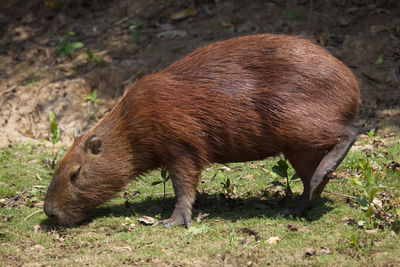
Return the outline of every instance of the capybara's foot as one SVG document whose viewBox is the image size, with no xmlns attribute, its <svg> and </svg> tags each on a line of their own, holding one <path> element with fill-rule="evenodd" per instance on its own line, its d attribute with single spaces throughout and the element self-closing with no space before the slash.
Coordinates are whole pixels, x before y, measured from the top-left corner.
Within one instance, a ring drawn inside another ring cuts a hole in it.
<svg viewBox="0 0 400 267">
<path fill-rule="evenodd" d="M 186 229 L 187 228 L 189 227 L 191 220 L 191 212 L 189 208 L 176 207 L 171 217 L 167 219 L 161 221 L 160 224 L 164 225 L 166 227 L 184 225 Z"/>
</svg>

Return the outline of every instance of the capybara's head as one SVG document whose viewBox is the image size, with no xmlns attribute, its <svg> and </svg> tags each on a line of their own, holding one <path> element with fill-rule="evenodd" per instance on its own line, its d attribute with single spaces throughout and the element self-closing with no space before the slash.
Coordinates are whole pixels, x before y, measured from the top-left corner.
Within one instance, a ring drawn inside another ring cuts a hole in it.
<svg viewBox="0 0 400 267">
<path fill-rule="evenodd" d="M 131 177 L 133 171 L 131 154 L 129 142 L 124 142 L 118 139 L 97 135 L 90 133 L 78 137 L 57 166 L 46 196 L 44 204 L 44 211 L 51 221 L 57 224 L 64 225 L 73 225 L 83 220 L 92 214 L 95 208 L 99 205 L 110 199 L 126 185 Z"/>
</svg>

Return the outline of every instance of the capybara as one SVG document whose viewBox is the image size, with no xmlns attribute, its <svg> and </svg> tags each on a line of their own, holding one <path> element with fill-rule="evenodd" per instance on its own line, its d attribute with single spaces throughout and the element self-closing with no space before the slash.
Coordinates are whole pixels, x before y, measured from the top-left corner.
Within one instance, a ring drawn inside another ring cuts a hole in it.
<svg viewBox="0 0 400 267">
<path fill-rule="evenodd" d="M 300 216 L 310 208 L 328 181 L 329 174 L 339 165 L 355 140 L 356 134 L 352 124 L 359 104 L 359 89 L 353 73 L 343 64 L 324 49 L 306 39 L 287 35 L 261 34 L 234 38 L 209 44 L 179 60 L 160 72 L 146 75 L 130 86 L 118 104 L 100 121 L 92 128 L 77 138 L 58 165 L 46 195 L 44 210 L 49 218 L 59 224 L 72 225 L 88 217 L 96 207 L 108 200 L 125 187 L 132 178 L 158 168 L 165 168 L 170 174 L 176 197 L 176 204 L 172 216 L 162 222 L 165 226 L 178 225 L 189 226 L 196 189 L 201 170 L 210 163 L 225 163 L 261 160 L 281 153 L 288 159 L 303 182 L 304 190 L 295 209 L 285 209 L 286 213 Z"/>
</svg>

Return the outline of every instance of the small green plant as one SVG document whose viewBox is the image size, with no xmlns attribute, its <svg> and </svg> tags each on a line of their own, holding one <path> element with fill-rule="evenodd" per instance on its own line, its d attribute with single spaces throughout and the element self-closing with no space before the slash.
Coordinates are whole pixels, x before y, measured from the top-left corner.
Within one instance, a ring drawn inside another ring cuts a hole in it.
<svg viewBox="0 0 400 267">
<path fill-rule="evenodd" d="M 103 101 L 103 99 L 99 98 L 98 95 L 98 91 L 95 89 L 89 94 L 85 96 L 85 100 L 89 102 L 88 109 L 89 116 L 89 120 L 94 119 L 96 119 L 96 116 L 99 111 L 98 106 L 97 108 L 97 103 L 99 103 Z"/>
<path fill-rule="evenodd" d="M 282 11 L 282 14 L 284 18 L 289 19 L 298 19 L 300 16 L 301 15 L 297 12 L 293 10 L 289 9 L 286 9 Z"/>
<path fill-rule="evenodd" d="M 38 188 L 32 188 L 27 192 L 26 201 L 28 205 L 32 205 L 36 203 L 40 200 L 40 195 L 41 197 L 42 193 Z"/>
<path fill-rule="evenodd" d="M 50 166 L 53 170 L 55 168 L 57 161 L 59 157 L 63 152 L 63 149 L 55 150 L 55 145 L 59 142 L 61 135 L 61 130 L 58 126 L 55 115 L 52 111 L 49 111 L 48 114 L 50 125 L 50 141 L 52 142 L 53 146 L 53 156 L 50 162 Z"/>
<path fill-rule="evenodd" d="M 289 166 L 286 161 L 287 160 L 280 159 L 277 163 L 277 164 L 272 167 L 272 171 L 280 177 L 286 179 L 286 185 L 285 185 L 279 181 L 274 181 L 273 184 L 285 187 L 285 193 L 288 197 L 292 196 L 292 191 L 290 185 L 290 181 L 294 180 L 298 178 L 298 176 L 296 173 L 294 174 L 289 178 L 288 169 L 289 171 Z"/>
<path fill-rule="evenodd" d="M 40 79 L 40 75 L 36 73 L 31 73 L 23 82 L 22 80 L 22 85 L 33 88 L 34 87 L 37 85 Z"/>
<path fill-rule="evenodd" d="M 87 61 L 91 62 L 97 65 L 98 64 L 102 63 L 104 60 L 104 58 L 100 56 L 95 56 L 93 51 L 89 48 L 85 50 L 87 57 Z"/>
<path fill-rule="evenodd" d="M 371 165 L 367 157 L 359 160 L 358 165 L 361 172 L 360 175 L 360 179 L 356 176 L 353 180 L 353 183 L 358 186 L 362 188 L 361 191 L 361 195 L 356 198 L 357 203 L 360 205 L 367 219 L 367 221 L 362 220 L 358 222 L 358 226 L 369 226 L 375 228 L 377 224 L 374 219 L 374 202 L 378 193 L 382 191 L 384 187 L 377 186 L 375 174 Z"/>
<path fill-rule="evenodd" d="M 130 32 L 131 30 L 131 34 L 133 41 L 138 42 L 140 42 L 140 35 L 142 31 L 143 27 L 145 23 L 142 20 L 135 22 L 131 20 L 129 20 L 128 23 L 130 25 L 129 28 Z"/>
<path fill-rule="evenodd" d="M 369 130 L 366 134 L 370 137 L 371 137 L 375 136 L 376 132 L 376 128 L 373 128 Z"/>
<path fill-rule="evenodd" d="M 368 240 L 362 240 L 359 233 L 357 232 L 352 232 L 349 240 L 352 247 L 363 252 L 370 252 L 372 249 L 374 245 L 373 239 L 368 242 Z"/>
<path fill-rule="evenodd" d="M 228 177 L 225 181 L 221 182 L 221 184 L 223 188 L 223 196 L 228 199 L 235 198 L 236 196 L 236 189 L 237 185 L 236 184 L 232 184 L 230 179 Z"/>
<path fill-rule="evenodd" d="M 78 49 L 84 47 L 84 43 L 80 42 L 70 42 L 69 39 L 70 37 L 75 35 L 75 33 L 73 32 L 69 32 L 60 38 L 58 46 L 56 48 L 56 52 L 57 50 L 59 56 L 61 57 L 70 56 Z"/>
<path fill-rule="evenodd" d="M 166 192 L 166 183 L 170 180 L 170 176 L 168 172 L 165 168 L 162 168 L 161 171 L 161 176 L 162 180 L 156 181 L 152 183 L 153 186 L 163 183 L 163 192 L 164 198 L 165 200 Z"/>
<path fill-rule="evenodd" d="M 85 96 L 85 100 L 86 100 L 93 104 L 96 103 L 102 102 L 104 100 L 98 97 L 98 92 L 96 89 L 94 90 L 89 94 Z"/>
<path fill-rule="evenodd" d="M 385 59 L 384 55 L 381 54 L 376 61 L 375 64 L 382 64 L 385 60 Z"/>
<path fill-rule="evenodd" d="M 49 119 L 50 123 L 50 127 L 51 141 L 53 145 L 54 145 L 59 142 L 61 134 L 61 130 L 58 126 L 55 115 L 52 111 L 49 111 L 48 114 Z"/>
</svg>

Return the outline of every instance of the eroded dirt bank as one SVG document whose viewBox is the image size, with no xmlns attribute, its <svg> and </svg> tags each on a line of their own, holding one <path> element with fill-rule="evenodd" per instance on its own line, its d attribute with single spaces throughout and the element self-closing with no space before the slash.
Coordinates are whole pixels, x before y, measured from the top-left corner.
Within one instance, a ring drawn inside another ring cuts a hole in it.
<svg viewBox="0 0 400 267">
<path fill-rule="evenodd" d="M 41 1 L 15 1 L 7 0 L 0 2 L 0 146 L 16 141 L 24 141 L 48 137 L 48 111 L 53 110 L 64 133 L 62 139 L 65 143 L 70 141 L 76 128 L 87 129 L 91 125 L 117 102 L 127 84 L 147 73 L 157 71 L 200 46 L 210 42 L 240 35 L 269 32 L 303 35 L 321 44 L 346 63 L 357 74 L 363 97 L 358 124 L 366 129 L 373 127 L 388 126 L 398 132 L 400 121 L 400 2 L 395 0 L 342 0 L 320 1 L 301 0 L 297 1 L 242 1 L 238 0 L 158 1 L 153 0 L 121 1 L 58 1 L 65 4 L 50 6 Z M 85 45 L 70 56 L 60 57 L 56 49 L 62 36 L 71 31 L 75 33 L 67 42 L 81 42 Z M 84 98 L 95 89 L 103 101 L 94 104 Z M 93 53 L 94 57 L 88 57 L 87 48 Z"/>
</svg>

